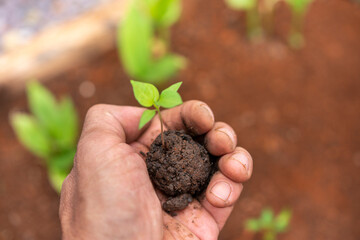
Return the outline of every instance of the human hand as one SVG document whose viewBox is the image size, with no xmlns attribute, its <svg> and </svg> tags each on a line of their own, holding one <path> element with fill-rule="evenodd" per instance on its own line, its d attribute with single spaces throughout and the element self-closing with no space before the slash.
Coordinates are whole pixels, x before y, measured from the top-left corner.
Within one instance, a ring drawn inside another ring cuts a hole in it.
<svg viewBox="0 0 360 240">
<path fill-rule="evenodd" d="M 189 101 L 177 107 L 162 111 L 163 120 L 166 129 L 183 129 L 196 135 L 205 134 L 206 149 L 212 154 L 219 157 L 219 171 L 214 174 L 200 202 L 196 199 L 186 208 L 180 211 L 173 217 L 161 210 L 161 194 L 156 192 L 151 183 L 144 160 L 138 152 L 147 152 L 150 145 L 160 132 L 160 123 L 156 116 L 149 125 L 138 131 L 138 124 L 142 113 L 145 109 L 136 107 L 104 105 L 96 105 L 88 111 L 74 161 L 74 166 L 71 172 L 64 182 L 62 187 L 60 207 L 59 211 L 63 235 L 63 239 L 190 239 L 202 239 L 211 240 L 217 238 L 242 190 L 242 183 L 250 178 L 253 167 L 251 156 L 246 150 L 236 146 L 237 142 L 235 133 L 231 127 L 221 122 L 214 122 L 214 117 L 212 112 L 206 104 L 198 101 Z"/>
</svg>

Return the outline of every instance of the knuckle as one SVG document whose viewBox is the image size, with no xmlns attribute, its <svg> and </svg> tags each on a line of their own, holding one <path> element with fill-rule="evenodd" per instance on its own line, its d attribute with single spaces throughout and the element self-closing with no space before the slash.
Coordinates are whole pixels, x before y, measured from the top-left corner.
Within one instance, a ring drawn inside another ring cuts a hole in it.
<svg viewBox="0 0 360 240">
<path fill-rule="evenodd" d="M 63 182 L 61 190 L 60 198 L 59 215 L 60 219 L 62 219 L 63 218 L 68 207 L 67 206 L 71 203 L 69 203 L 72 190 L 73 190 L 73 172 L 72 170 L 68 176 L 67 176 Z"/>
<path fill-rule="evenodd" d="M 217 121 L 215 124 L 215 128 L 218 127 L 228 127 L 230 126 L 226 123 L 221 121 Z"/>
<path fill-rule="evenodd" d="M 191 105 L 197 105 L 206 104 L 206 103 L 200 100 L 189 100 L 185 102 L 184 103 L 184 104 Z"/>
<path fill-rule="evenodd" d="M 96 104 L 92 106 L 88 109 L 86 116 L 86 117 L 90 117 L 95 115 L 99 115 L 97 114 L 102 113 L 107 106 L 106 104 Z"/>
<path fill-rule="evenodd" d="M 62 185 L 61 192 L 61 193 L 65 192 L 68 187 L 68 186 L 70 183 L 70 173 L 64 180 Z"/>
</svg>

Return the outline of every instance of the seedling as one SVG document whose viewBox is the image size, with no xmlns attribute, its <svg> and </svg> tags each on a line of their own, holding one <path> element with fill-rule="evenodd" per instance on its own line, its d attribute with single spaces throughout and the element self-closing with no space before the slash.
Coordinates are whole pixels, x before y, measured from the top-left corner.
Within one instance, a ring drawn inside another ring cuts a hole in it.
<svg viewBox="0 0 360 240">
<path fill-rule="evenodd" d="M 157 88 L 152 84 L 148 83 L 144 83 L 132 80 L 131 79 L 132 88 L 133 86 L 134 95 L 139 104 L 147 108 L 152 107 L 156 109 L 148 109 L 144 111 L 140 119 L 139 125 L 139 129 L 143 128 L 155 115 L 157 111 L 161 125 L 161 136 L 162 146 L 165 147 L 164 137 L 163 130 L 163 122 L 160 109 L 162 107 L 167 108 L 171 108 L 176 106 L 182 104 L 182 99 L 178 91 L 182 83 L 183 82 L 179 82 L 174 84 L 164 90 L 160 94 Z"/>
<path fill-rule="evenodd" d="M 60 193 L 62 183 L 72 168 L 76 147 L 76 142 L 78 130 L 77 114 L 71 99 L 66 97 L 57 102 L 52 94 L 45 88 L 37 82 L 30 82 L 27 86 L 27 92 L 29 107 L 32 114 L 21 113 L 17 112 L 10 115 L 10 122 L 20 142 L 31 152 L 43 160 L 43 164 L 47 167 L 49 179 L 54 189 Z"/>
<path fill-rule="evenodd" d="M 257 0 L 227 0 L 225 1 L 229 8 L 233 9 L 234 10 L 245 11 L 246 15 L 246 25 L 248 37 L 251 39 L 255 39 L 262 36 L 262 31 L 263 33 L 260 16 L 257 7 Z"/>
<path fill-rule="evenodd" d="M 185 66 L 185 59 L 177 54 L 170 53 L 170 27 L 179 19 L 181 11 L 181 4 L 180 0 L 134 0 L 131 4 L 128 12 L 118 28 L 118 49 L 124 67 L 126 71 L 130 76 L 145 82 L 160 83 L 172 77 L 177 71 Z"/>
<path fill-rule="evenodd" d="M 290 7 L 292 11 L 292 20 L 290 34 L 288 40 L 290 46 L 294 48 L 299 48 L 303 47 L 304 43 L 303 30 L 304 19 L 309 6 L 313 1 L 314 0 L 285 0 L 285 2 L 287 2 Z"/>
<path fill-rule="evenodd" d="M 259 2 L 259 11 L 262 19 L 262 23 L 267 34 L 271 35 L 272 33 L 273 35 L 274 27 L 274 20 L 275 8 L 278 2 L 282 1 L 280 0 L 264 0 Z"/>
<path fill-rule="evenodd" d="M 171 129 L 164 132 L 164 124 L 160 109 L 161 107 L 168 108 L 174 107 L 182 103 L 182 100 L 178 90 L 183 82 L 178 82 L 163 90 L 160 95 L 156 87 L 152 84 L 139 82 L 131 80 L 135 97 L 140 104 L 147 108 L 153 107 L 155 109 L 148 109 L 144 111 L 140 119 L 139 130 L 154 117 L 158 112 L 161 128 L 161 132 L 153 141 L 149 146 L 149 150 L 146 154 L 146 164 L 149 176 L 156 188 L 164 194 L 165 200 L 162 204 L 162 209 L 170 213 L 181 210 L 187 207 L 197 194 L 204 191 L 208 184 L 208 180 L 216 168 L 215 164 L 210 160 L 210 156 L 204 145 L 197 142 L 189 135 L 182 131 Z"/>
<path fill-rule="evenodd" d="M 262 212 L 258 219 L 250 219 L 246 221 L 245 228 L 249 231 L 257 233 L 258 232 L 263 234 L 263 240 L 276 240 L 278 234 L 287 231 L 288 227 L 291 217 L 291 211 L 287 209 L 283 209 L 277 216 L 274 216 L 273 210 L 269 208 L 264 208 Z"/>
<path fill-rule="evenodd" d="M 314 0 L 225 0 L 229 7 L 235 10 L 246 11 L 246 17 L 247 33 L 250 40 L 256 40 L 263 35 L 264 31 L 268 35 L 273 33 L 274 17 L 275 7 L 278 2 L 283 1 L 289 5 L 292 12 L 291 29 L 288 38 L 288 43 L 291 47 L 295 48 L 299 48 L 303 47 L 304 43 L 303 32 L 303 24 L 305 16 L 309 6 Z"/>
</svg>

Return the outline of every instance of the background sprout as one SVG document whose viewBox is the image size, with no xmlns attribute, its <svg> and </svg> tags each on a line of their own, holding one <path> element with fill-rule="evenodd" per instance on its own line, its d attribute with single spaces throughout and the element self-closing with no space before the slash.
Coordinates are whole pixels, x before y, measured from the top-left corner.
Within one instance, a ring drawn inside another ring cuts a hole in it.
<svg viewBox="0 0 360 240">
<path fill-rule="evenodd" d="M 30 82 L 27 86 L 27 93 L 29 105 L 32 114 L 18 113 L 12 113 L 10 116 L 10 122 L 20 142 L 31 152 L 43 160 L 43 164 L 47 167 L 48 175 L 53 188 L 59 193 L 61 189 L 62 183 L 70 171 L 73 165 L 73 160 L 76 149 L 76 143 L 78 131 L 78 121 L 77 114 L 71 99 L 67 97 L 62 98 L 58 103 L 52 94 L 45 88 L 37 82 Z"/>
<path fill-rule="evenodd" d="M 161 125 L 161 135 L 162 145 L 165 147 L 163 131 L 163 122 L 161 114 L 160 107 L 171 108 L 176 106 L 182 104 L 182 100 L 180 94 L 177 92 L 183 82 L 179 82 L 172 85 L 164 90 L 160 94 L 157 88 L 153 85 L 148 83 L 144 83 L 132 80 L 131 79 L 132 88 L 133 86 L 134 95 L 139 104 L 147 108 L 152 107 L 156 109 L 148 109 L 144 111 L 141 117 L 139 124 L 139 130 L 145 125 L 155 116 L 156 112 L 158 113 Z"/>
<path fill-rule="evenodd" d="M 131 76 L 145 82 L 159 83 L 164 81 L 175 75 L 177 71 L 185 66 L 185 59 L 178 55 L 169 52 L 170 44 L 170 27 L 179 19 L 181 11 L 181 4 L 180 0 L 145 0 L 147 1 L 134 0 L 131 5 L 124 19 L 118 29 L 118 49 L 122 62 L 127 73 Z"/>
<path fill-rule="evenodd" d="M 263 234 L 263 240 L 277 240 L 277 234 L 287 231 L 290 222 L 291 216 L 291 211 L 287 209 L 283 209 L 277 216 L 274 216 L 273 210 L 269 208 L 263 209 L 259 218 L 250 219 L 246 221 L 245 228 L 249 231 L 257 233 L 258 232 Z"/>
<path fill-rule="evenodd" d="M 237 10 L 246 10 L 244 11 L 251 9 L 255 7 L 257 2 L 256 0 L 226 0 L 227 5 L 231 8 Z"/>
<path fill-rule="evenodd" d="M 261 4 L 259 8 L 261 9 L 260 13 L 262 21 L 262 23 L 266 32 L 270 35 L 273 34 L 274 29 L 274 16 L 276 4 L 282 0 L 264 0 L 259 2 Z"/>
<path fill-rule="evenodd" d="M 246 13 L 246 25 L 248 37 L 251 39 L 254 39 L 258 37 L 261 37 L 262 33 L 262 29 L 260 16 L 258 11 L 257 8 L 257 0 L 225 0 L 225 1 L 229 8 L 236 10 L 245 11 Z"/>
<path fill-rule="evenodd" d="M 304 20 L 305 16 L 310 4 L 314 1 L 312 0 L 285 0 L 285 2 L 287 2 L 291 9 L 292 13 L 292 18 L 290 34 L 288 38 L 289 45 L 294 48 L 299 48 L 303 47 L 304 43 L 303 30 Z"/>
</svg>

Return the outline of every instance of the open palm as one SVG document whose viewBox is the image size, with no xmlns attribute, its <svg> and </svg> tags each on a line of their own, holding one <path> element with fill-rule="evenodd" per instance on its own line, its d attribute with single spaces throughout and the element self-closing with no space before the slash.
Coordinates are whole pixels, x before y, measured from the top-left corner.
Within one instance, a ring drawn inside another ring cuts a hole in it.
<svg viewBox="0 0 360 240">
<path fill-rule="evenodd" d="M 204 239 L 209 240 L 217 238 L 242 190 L 242 183 L 250 178 L 252 171 L 252 160 L 248 152 L 240 147 L 236 147 L 236 136 L 232 128 L 223 122 L 214 122 L 214 117 L 210 109 L 205 103 L 198 101 L 189 101 L 177 107 L 162 112 L 165 128 L 178 130 L 182 129 L 194 135 L 204 135 L 206 148 L 212 154 L 219 157 L 219 170 L 212 178 L 206 191 L 200 200 L 194 200 L 186 209 L 177 212 L 176 216 L 170 216 L 161 209 L 162 194 L 154 190 L 148 175 L 145 162 L 139 151 L 147 152 L 150 145 L 160 132 L 160 123 L 156 116 L 143 130 L 138 130 L 138 124 L 144 108 L 104 105 L 97 105 L 91 108 L 87 115 L 75 158 L 73 170 L 64 182 L 61 195 L 60 216 L 64 239 Z"/>
</svg>

